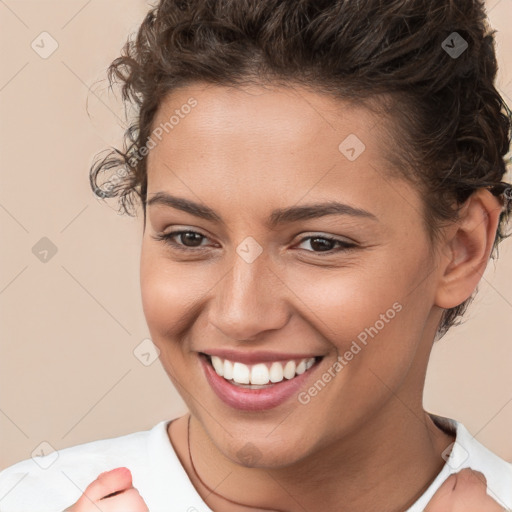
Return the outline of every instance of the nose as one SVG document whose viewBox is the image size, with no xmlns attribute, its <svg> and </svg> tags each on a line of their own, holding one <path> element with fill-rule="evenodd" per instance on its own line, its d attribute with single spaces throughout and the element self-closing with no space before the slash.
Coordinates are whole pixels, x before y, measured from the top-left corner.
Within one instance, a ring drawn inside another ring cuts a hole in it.
<svg viewBox="0 0 512 512">
<path fill-rule="evenodd" d="M 209 322 L 222 332 L 229 339 L 240 341 L 250 341 L 260 337 L 263 332 L 284 328 L 290 318 L 289 303 L 286 296 L 287 287 L 276 271 L 269 267 L 267 259 L 262 253 L 255 261 L 249 263 L 239 256 L 235 255 L 232 268 L 214 288 L 214 297 L 209 310 Z"/>
</svg>

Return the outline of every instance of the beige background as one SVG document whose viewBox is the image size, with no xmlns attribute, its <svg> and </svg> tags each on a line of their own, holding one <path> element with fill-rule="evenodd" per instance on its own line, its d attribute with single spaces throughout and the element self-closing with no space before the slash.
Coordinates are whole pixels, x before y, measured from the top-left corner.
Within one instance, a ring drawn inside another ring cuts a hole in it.
<svg viewBox="0 0 512 512">
<path fill-rule="evenodd" d="M 115 202 L 109 206 L 95 199 L 88 185 L 88 168 L 95 154 L 111 145 L 119 145 L 124 125 L 121 105 L 107 90 L 105 68 L 117 55 L 127 35 L 136 29 L 150 3 L 142 0 L 106 0 L 26 1 L 0 0 L 2 63 L 0 70 L 0 162 L 2 174 L 0 190 L 1 249 L 0 254 L 0 469 L 40 452 L 150 428 L 160 420 L 179 416 L 187 410 L 157 361 L 146 367 L 132 352 L 149 335 L 142 310 L 139 286 L 139 259 L 142 219 L 116 215 Z M 491 262 L 465 324 L 453 330 L 434 349 L 427 379 L 425 403 L 427 410 L 458 419 L 487 447 L 512 462 L 512 239 L 503 243 L 496 269 Z M 499 87 L 512 107 L 512 0 L 493 0 L 488 3 L 490 22 L 498 31 L 500 70 Z M 43 262 L 31 251 L 46 236 L 58 250 Z M 51 49 L 51 37 L 40 33 L 46 31 L 59 45 L 49 58 L 42 58 L 31 46 L 32 40 L 39 53 Z"/>
</svg>

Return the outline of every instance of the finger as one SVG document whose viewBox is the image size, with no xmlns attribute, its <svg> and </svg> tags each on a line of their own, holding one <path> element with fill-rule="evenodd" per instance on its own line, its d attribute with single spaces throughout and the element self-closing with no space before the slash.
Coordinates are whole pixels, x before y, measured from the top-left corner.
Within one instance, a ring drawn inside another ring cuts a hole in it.
<svg viewBox="0 0 512 512">
<path fill-rule="evenodd" d="M 80 499 L 83 499 L 91 502 L 95 502 L 114 493 L 121 492 L 132 487 L 132 476 L 130 470 L 125 467 L 119 467 L 101 474 L 85 489 L 84 493 Z"/>
<path fill-rule="evenodd" d="M 503 509 L 487 493 L 487 483 L 485 475 L 478 471 L 473 470 L 469 468 L 465 468 L 458 473 L 450 475 L 436 493 L 425 509 L 426 512 L 503 512 Z"/>
<path fill-rule="evenodd" d="M 465 503 L 467 503 L 466 507 L 471 506 L 475 510 L 489 512 L 506 512 L 492 497 L 487 494 L 487 481 L 485 475 L 478 471 L 472 470 L 462 472 L 459 473 L 460 491 L 465 493 Z"/>
<path fill-rule="evenodd" d="M 148 507 L 136 488 L 131 487 L 130 489 L 123 491 L 115 496 L 102 499 L 96 506 L 99 506 L 102 512 L 116 512 L 120 511 L 127 512 L 150 512 Z"/>
<path fill-rule="evenodd" d="M 485 495 L 486 485 L 486 478 L 482 473 L 475 471 L 470 468 L 464 468 L 458 473 L 451 474 L 443 483 L 425 508 L 425 512 L 442 512 L 450 510 L 455 510 L 458 503 L 465 500 L 470 494 L 472 497 L 477 496 Z"/>
<path fill-rule="evenodd" d="M 454 491 L 456 491 L 457 486 L 463 486 L 462 489 L 469 488 L 480 489 L 482 488 L 487 489 L 487 482 L 486 478 L 484 474 L 478 471 L 474 470 L 470 468 L 463 468 L 460 472 L 456 474 L 456 483 L 454 487 Z"/>
</svg>

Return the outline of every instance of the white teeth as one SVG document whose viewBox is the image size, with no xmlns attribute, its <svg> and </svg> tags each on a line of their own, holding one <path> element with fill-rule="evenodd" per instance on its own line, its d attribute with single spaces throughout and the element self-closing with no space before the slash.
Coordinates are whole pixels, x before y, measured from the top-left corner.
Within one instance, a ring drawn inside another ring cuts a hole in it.
<svg viewBox="0 0 512 512">
<path fill-rule="evenodd" d="M 270 381 L 274 383 L 281 382 L 283 379 L 283 367 L 281 363 L 275 362 L 271 364 L 270 371 Z"/>
<path fill-rule="evenodd" d="M 226 380 L 230 380 L 233 379 L 233 365 L 231 361 L 225 359 L 224 364 L 223 371 L 223 375 L 218 375 L 223 376 Z"/>
<path fill-rule="evenodd" d="M 300 361 L 296 368 L 295 372 L 300 375 L 306 371 L 306 362 L 307 361 L 304 360 Z"/>
<path fill-rule="evenodd" d="M 233 363 L 233 380 L 238 383 L 243 384 L 250 384 L 250 370 L 248 366 L 238 362 Z"/>
<path fill-rule="evenodd" d="M 217 356 L 212 356 L 211 359 L 212 360 L 212 364 L 216 372 L 219 376 L 223 376 L 224 374 L 224 364 L 222 360 Z"/>
<path fill-rule="evenodd" d="M 285 379 L 289 380 L 303 373 L 309 369 L 315 364 L 315 357 L 300 360 L 297 365 L 294 360 L 287 361 L 284 365 L 280 362 L 274 362 L 269 366 L 264 363 L 260 363 L 250 366 L 244 364 L 239 362 L 234 362 L 227 360 L 223 360 L 217 356 L 211 356 L 211 363 L 216 373 L 227 380 L 232 381 L 237 384 L 260 386 L 267 386 L 272 383 L 278 383 Z"/>
<path fill-rule="evenodd" d="M 288 361 L 285 366 L 283 372 L 284 377 L 287 379 L 291 379 L 295 376 L 295 372 L 296 366 L 295 362 L 292 360 L 293 361 Z"/>
<path fill-rule="evenodd" d="M 264 385 L 269 383 L 269 370 L 265 364 L 261 363 L 253 366 L 251 370 L 250 376 L 250 380 L 251 384 Z"/>
</svg>

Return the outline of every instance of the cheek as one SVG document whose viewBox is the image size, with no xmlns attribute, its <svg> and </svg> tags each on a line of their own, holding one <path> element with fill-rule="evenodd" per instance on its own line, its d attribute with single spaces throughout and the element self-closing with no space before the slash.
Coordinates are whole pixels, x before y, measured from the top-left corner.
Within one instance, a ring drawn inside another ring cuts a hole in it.
<svg viewBox="0 0 512 512">
<path fill-rule="evenodd" d="M 360 263 L 336 269 L 311 272 L 287 272 L 287 283 L 306 307 L 301 307 L 302 316 L 321 333 L 323 337 L 336 347 L 339 356 L 347 355 L 347 359 L 355 359 L 382 364 L 386 361 L 407 363 L 413 357 L 431 306 L 429 299 L 431 292 L 428 279 L 423 279 L 428 265 L 422 254 L 401 254 L 400 258 L 384 252 L 380 258 L 373 259 L 371 264 Z"/>
<path fill-rule="evenodd" d="M 397 302 L 402 303 L 405 287 L 405 283 L 400 282 L 400 278 L 393 278 L 382 274 L 376 269 L 361 266 L 357 268 L 353 266 L 349 268 L 341 268 L 330 271 L 298 272 L 293 275 L 289 272 L 287 285 L 294 291 L 299 300 L 298 304 L 303 303 L 302 312 L 309 322 L 313 324 L 330 340 L 340 339 L 340 348 L 344 348 L 343 344 L 349 339 L 354 339 L 366 328 L 372 326 L 377 322 L 380 328 L 382 321 L 388 322 L 399 316 L 397 310 L 401 309 Z M 384 314 L 384 321 L 380 318 Z"/>
<path fill-rule="evenodd" d="M 154 342 L 158 344 L 159 339 L 170 329 L 176 330 L 182 316 L 183 305 L 187 299 L 186 294 L 190 292 L 190 288 L 186 287 L 176 266 L 171 265 L 152 248 L 143 246 L 141 257 L 140 275 L 141 295 L 144 314 Z"/>
<path fill-rule="evenodd" d="M 211 267 L 198 265 L 192 268 L 193 263 L 182 263 L 170 261 L 162 251 L 148 246 L 142 248 L 140 274 L 141 296 L 144 314 L 154 342 L 158 344 L 163 344 L 170 339 L 181 339 L 185 332 L 190 329 L 195 321 L 202 297 L 207 297 L 209 292 L 215 285 L 218 280 Z"/>
<path fill-rule="evenodd" d="M 399 277 L 392 268 L 385 273 L 366 267 L 363 269 L 342 269 L 322 276 L 317 273 L 315 279 L 302 276 L 301 290 L 297 293 L 308 307 L 303 309 L 306 319 L 337 352 L 337 357 L 318 379 L 328 383 L 320 401 L 311 398 L 311 405 L 317 410 L 320 423 L 329 421 L 326 415 L 335 415 L 339 420 L 338 427 L 346 420 L 347 407 L 351 410 L 354 418 L 362 418 L 388 399 L 390 393 L 396 393 L 410 369 L 417 355 L 423 327 L 421 316 L 429 314 L 424 298 L 425 290 L 419 288 L 411 294 L 408 285 L 413 272 L 407 277 L 403 271 Z M 310 388 L 304 391 L 308 397 L 315 397 L 318 390 Z"/>
</svg>

